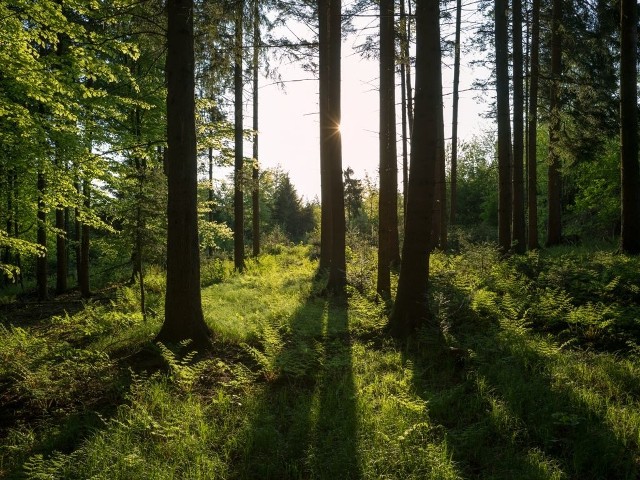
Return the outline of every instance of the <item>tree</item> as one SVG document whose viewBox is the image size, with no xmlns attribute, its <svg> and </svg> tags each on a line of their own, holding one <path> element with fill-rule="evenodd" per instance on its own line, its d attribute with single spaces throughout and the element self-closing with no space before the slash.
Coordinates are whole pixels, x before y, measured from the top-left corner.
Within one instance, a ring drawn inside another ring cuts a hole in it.
<svg viewBox="0 0 640 480">
<path fill-rule="evenodd" d="M 167 276 L 165 311 L 165 320 L 157 337 L 158 341 L 175 343 L 189 338 L 196 347 L 208 347 L 209 330 L 203 318 L 200 288 L 200 270 L 197 205 L 197 161 L 195 119 L 193 9 L 193 0 L 168 0 L 167 7 L 168 20 L 167 43 L 167 97 L 168 183 Z"/>
<path fill-rule="evenodd" d="M 321 222 L 321 268 L 329 267 L 329 277 L 327 290 L 339 295 L 343 294 L 346 283 L 345 235 L 346 231 L 344 208 L 344 188 L 342 180 L 342 147 L 340 130 L 341 110 L 340 84 L 341 78 L 341 0 L 318 0 L 318 7 L 320 55 L 319 59 L 320 111 L 320 136 L 322 215 Z"/>
<path fill-rule="evenodd" d="M 380 126 L 379 137 L 380 151 L 379 172 L 380 184 L 377 279 L 377 293 L 386 298 L 390 297 L 390 267 L 399 264 L 399 249 L 397 207 L 397 160 L 396 137 L 395 94 L 395 53 L 394 30 L 394 0 L 381 0 L 380 5 L 380 86 L 379 90 L 380 106 Z"/>
<path fill-rule="evenodd" d="M 456 17 L 454 55 L 453 99 L 452 102 L 452 127 L 451 150 L 450 185 L 450 213 L 449 220 L 451 224 L 456 224 L 457 192 L 457 170 L 458 148 L 458 121 L 459 99 L 459 91 L 461 35 L 462 0 L 456 0 Z"/>
<path fill-rule="evenodd" d="M 494 14 L 495 18 L 495 59 L 496 81 L 498 140 L 499 201 L 498 211 L 499 245 L 504 252 L 508 251 L 511 246 L 511 208 L 512 202 L 511 193 L 511 141 L 509 95 L 508 36 L 508 0 L 495 0 Z"/>
<path fill-rule="evenodd" d="M 640 168 L 638 162 L 638 125 L 637 92 L 637 0 L 621 0 L 620 8 L 621 36 L 620 85 L 620 117 L 621 157 L 621 250 L 628 253 L 635 254 L 640 253 Z"/>
<path fill-rule="evenodd" d="M 560 148 L 561 109 L 560 102 L 560 84 L 562 72 L 562 0 L 553 0 L 552 11 L 551 64 L 551 74 L 549 135 L 548 176 L 548 211 L 547 246 L 557 245 L 561 243 L 562 227 L 562 200 L 562 186 Z"/>
<path fill-rule="evenodd" d="M 244 135 L 243 124 L 243 67 L 243 7 L 245 3 L 241 0 L 237 0 L 236 5 L 235 19 L 234 68 L 234 92 L 235 98 L 234 102 L 235 116 L 235 153 L 234 178 L 234 267 L 241 272 L 244 268 L 244 219 L 243 190 L 244 186 L 243 169 L 243 140 Z"/>
<path fill-rule="evenodd" d="M 405 229 L 405 236 L 397 295 L 389 321 L 388 327 L 391 335 L 403 337 L 408 335 L 424 324 L 429 318 L 427 291 L 429 276 L 429 246 L 432 222 L 434 195 L 434 172 L 440 148 L 439 144 L 440 138 L 438 125 L 440 117 L 438 110 L 442 108 L 441 91 L 441 63 L 439 13 L 439 0 L 424 0 L 417 3 L 416 10 L 416 88 L 413 132 L 422 132 L 418 135 L 412 135 L 409 185 Z"/>
<path fill-rule="evenodd" d="M 513 169 L 512 190 L 513 194 L 512 217 L 512 239 L 511 243 L 515 252 L 523 254 L 526 248 L 525 229 L 523 161 L 524 153 L 524 108 L 523 57 L 522 20 L 522 0 L 512 0 L 513 75 Z"/>
<path fill-rule="evenodd" d="M 260 32 L 260 17 L 259 0 L 254 0 L 253 9 L 253 60 L 252 64 L 253 70 L 253 155 L 252 182 L 252 233 L 253 255 L 257 257 L 260 253 L 260 225 L 259 164 L 259 146 L 258 139 L 259 117 L 259 89 L 259 55 L 261 39 Z"/>
<path fill-rule="evenodd" d="M 538 237 L 537 186 L 537 136 L 538 114 L 538 90 L 540 69 L 539 58 L 540 32 L 540 0 L 533 0 L 532 9 L 530 64 L 529 105 L 528 132 L 528 139 L 527 143 L 528 153 L 528 163 L 527 167 L 528 179 L 528 248 L 531 250 L 539 248 Z"/>
</svg>

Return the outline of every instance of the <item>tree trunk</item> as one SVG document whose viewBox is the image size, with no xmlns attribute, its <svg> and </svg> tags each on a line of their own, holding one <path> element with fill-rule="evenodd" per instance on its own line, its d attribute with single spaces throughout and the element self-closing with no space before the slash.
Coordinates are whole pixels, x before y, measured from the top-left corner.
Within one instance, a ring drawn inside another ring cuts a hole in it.
<svg viewBox="0 0 640 480">
<path fill-rule="evenodd" d="M 459 94 L 460 63 L 461 43 L 461 28 L 462 0 L 456 0 L 456 16 L 454 62 L 453 94 L 452 109 L 452 127 L 451 150 L 450 185 L 450 212 L 449 221 L 453 226 L 456 222 L 457 196 L 457 172 L 458 150 L 458 128 Z"/>
<path fill-rule="evenodd" d="M 254 30 L 253 67 L 253 157 L 254 162 L 252 170 L 252 236 L 253 256 L 256 257 L 260 254 L 260 213 L 259 190 L 259 145 L 258 141 L 259 115 L 259 51 L 261 40 L 260 30 L 259 5 L 259 0 L 254 0 L 253 24 Z"/>
<path fill-rule="evenodd" d="M 559 93 L 562 70 L 561 58 L 562 54 L 562 0 L 553 0 L 552 15 L 551 66 L 550 116 L 549 127 L 548 188 L 548 213 L 547 246 L 560 245 L 562 232 L 561 223 L 561 216 L 562 212 L 561 197 L 562 181 L 560 169 L 561 163 L 559 152 L 560 132 L 561 127 Z"/>
<path fill-rule="evenodd" d="M 637 0 L 621 0 L 621 57 L 620 112 L 621 134 L 621 250 L 626 253 L 635 254 L 640 253 L 640 174 L 638 160 L 638 136 L 637 89 Z"/>
<path fill-rule="evenodd" d="M 399 264 L 399 251 L 397 205 L 397 159 L 396 136 L 395 101 L 395 53 L 394 30 L 394 0 L 381 0 L 380 5 L 380 86 L 379 90 L 380 106 L 380 129 L 379 136 L 380 158 L 379 172 L 380 184 L 379 211 L 379 225 L 377 291 L 383 298 L 390 298 L 390 266 Z"/>
<path fill-rule="evenodd" d="M 243 59 L 243 1 L 238 1 L 236 6 L 235 27 L 235 42 L 234 87 L 235 97 L 234 101 L 235 107 L 235 153 L 234 176 L 234 265 L 236 270 L 243 271 L 244 267 L 244 214 L 243 191 L 244 187 L 243 170 L 243 75 L 242 67 Z"/>
<path fill-rule="evenodd" d="M 439 153 L 439 126 L 440 116 L 437 110 L 442 108 L 441 85 L 441 63 L 439 17 L 439 0 L 421 0 L 416 6 L 416 88 L 414 128 L 420 135 L 412 135 L 409 186 L 403 254 L 396 300 L 388 325 L 390 333 L 395 336 L 406 337 L 430 319 L 427 297 L 427 291 L 429 275 L 429 248 L 433 209 L 434 193 L 434 172 Z"/>
<path fill-rule="evenodd" d="M 331 215 L 330 148 L 331 138 L 335 133 L 334 128 L 331 124 L 329 110 L 329 16 L 330 0 L 318 0 L 319 42 L 319 105 L 321 182 L 321 237 L 319 271 L 328 271 L 331 264 L 332 233 L 331 226 Z"/>
<path fill-rule="evenodd" d="M 36 272 L 37 292 L 39 300 L 45 300 L 48 296 L 48 279 L 47 264 L 48 262 L 46 249 L 47 247 L 47 233 L 46 224 L 47 218 L 45 209 L 46 179 L 44 171 L 40 170 L 37 176 L 38 203 L 37 218 L 37 244 L 43 248 L 43 253 L 37 257 L 36 264 Z"/>
<path fill-rule="evenodd" d="M 168 0 L 167 69 L 168 196 L 167 275 L 165 309 L 165 319 L 156 340 L 164 342 L 176 343 L 190 338 L 196 348 L 205 348 L 210 345 L 208 328 L 204 321 L 201 302 L 197 201 L 197 160 L 195 123 L 193 7 L 193 0 Z"/>
<path fill-rule="evenodd" d="M 81 230 L 80 253 L 79 278 L 78 278 L 81 296 L 83 298 L 87 298 L 91 296 L 90 287 L 90 280 L 89 275 L 90 269 L 89 258 L 90 236 L 90 226 L 86 223 L 81 223 Z M 84 207 L 88 211 L 90 207 L 90 181 L 85 179 L 83 182 Z"/>
<path fill-rule="evenodd" d="M 328 65 L 328 115 L 332 133 L 328 141 L 330 166 L 329 166 L 331 205 L 331 260 L 327 290 L 337 295 L 342 295 L 346 286 L 346 262 L 345 249 L 346 235 L 342 157 L 342 146 L 340 129 L 341 113 L 341 0 L 329 0 L 328 35 L 329 46 Z"/>
<path fill-rule="evenodd" d="M 406 24 L 406 37 L 404 57 L 406 58 L 407 63 L 407 67 L 405 72 L 406 76 L 407 100 L 407 112 L 409 123 L 409 136 L 412 137 L 414 120 L 414 102 L 412 85 L 411 74 L 410 48 L 411 42 L 411 19 L 413 18 L 412 11 L 412 0 L 407 0 L 408 12 L 408 16 Z"/>
<path fill-rule="evenodd" d="M 531 44 L 530 63 L 531 67 L 529 99 L 528 154 L 528 198 L 528 248 L 531 250 L 539 248 L 538 231 L 537 188 L 537 118 L 539 74 L 540 11 L 540 0 L 533 0 L 532 9 Z"/>
<path fill-rule="evenodd" d="M 74 247 L 76 263 L 76 280 L 79 288 L 80 286 L 82 273 L 81 264 L 81 240 L 82 234 L 80 218 L 80 210 L 77 206 L 75 209 L 74 222 Z M 75 185 L 76 191 L 79 196 L 81 195 L 81 189 L 80 182 L 76 180 Z"/>
<path fill-rule="evenodd" d="M 214 222 L 214 213 L 213 200 L 214 196 L 213 185 L 213 148 L 209 146 L 208 153 L 208 176 L 209 180 L 208 197 L 209 206 L 208 217 L 209 222 Z M 209 246 L 207 249 L 207 253 L 208 257 L 213 257 L 213 247 Z"/>
<path fill-rule="evenodd" d="M 513 20 L 513 103 L 513 177 L 512 181 L 513 195 L 512 222 L 512 245 L 516 253 L 524 253 L 526 246 L 524 198 L 524 158 L 524 100 L 523 61 L 522 16 L 522 7 L 521 0 L 512 0 Z"/>
<path fill-rule="evenodd" d="M 509 98 L 508 33 L 508 0 L 495 0 L 495 31 L 496 71 L 497 118 L 498 134 L 498 163 L 499 185 L 498 225 L 499 231 L 499 245 L 503 252 L 507 252 L 511 246 L 511 208 L 512 204 L 511 191 L 511 143 Z"/>
</svg>

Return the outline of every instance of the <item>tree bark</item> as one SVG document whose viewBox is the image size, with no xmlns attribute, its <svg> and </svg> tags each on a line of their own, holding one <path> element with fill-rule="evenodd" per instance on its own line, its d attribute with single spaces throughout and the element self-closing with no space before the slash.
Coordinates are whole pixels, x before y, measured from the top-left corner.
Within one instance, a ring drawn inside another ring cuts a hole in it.
<svg viewBox="0 0 640 480">
<path fill-rule="evenodd" d="M 168 166 L 168 200 L 167 273 L 165 311 L 165 319 L 156 340 L 164 342 L 176 343 L 190 338 L 197 349 L 209 347 L 209 330 L 204 321 L 201 302 L 197 201 L 197 159 L 195 122 L 193 8 L 193 0 L 168 0 L 167 100 Z"/>
<path fill-rule="evenodd" d="M 560 131 L 561 126 L 559 94 L 562 69 L 561 59 L 562 55 L 562 0 L 553 0 L 552 13 L 551 65 L 550 117 L 549 128 L 548 186 L 548 213 L 547 246 L 559 245 L 561 241 L 562 228 L 561 223 L 562 206 L 561 201 L 562 179 L 560 170 L 561 162 L 559 153 Z"/>
<path fill-rule="evenodd" d="M 260 254 L 260 213 L 259 190 L 259 101 L 259 51 L 261 40 L 260 30 L 259 5 L 259 0 L 254 0 L 253 25 L 254 29 L 253 68 L 253 152 L 252 185 L 252 236 L 253 256 L 256 257 Z"/>
<path fill-rule="evenodd" d="M 512 204 L 511 179 L 511 143 L 509 93 L 508 40 L 508 0 L 495 0 L 495 31 L 497 118 L 498 134 L 498 164 L 499 186 L 498 224 L 499 232 L 499 245 L 503 252 L 507 252 L 511 246 L 511 208 Z"/>
<path fill-rule="evenodd" d="M 439 0 L 421 0 L 416 6 L 416 90 L 414 128 L 421 135 L 412 135 L 409 184 L 404 244 L 397 296 L 389 321 L 388 327 L 391 334 L 400 337 L 406 337 L 428 321 L 430 317 L 427 298 L 427 291 L 429 275 L 429 249 L 432 224 L 434 193 L 434 172 L 439 153 L 439 139 L 438 124 L 440 120 L 438 109 L 442 109 L 441 87 L 441 61 L 439 15 Z"/>
<path fill-rule="evenodd" d="M 90 280 L 89 275 L 90 269 L 89 258 L 90 236 L 90 227 L 86 222 L 81 224 L 81 230 L 80 253 L 79 277 L 78 279 L 81 297 L 83 298 L 87 298 L 91 296 L 90 287 Z M 90 207 L 90 181 L 85 179 L 83 182 L 84 207 L 88 211 Z"/>
<path fill-rule="evenodd" d="M 331 264 L 332 233 L 331 226 L 330 149 L 330 139 L 335 133 L 330 121 L 329 110 L 329 37 L 329 16 L 330 0 L 318 0 L 319 42 L 319 105 L 321 182 L 321 237 L 319 271 L 328 271 Z"/>
<path fill-rule="evenodd" d="M 243 191 L 244 187 L 243 168 L 244 155 L 243 150 L 243 74 L 242 70 L 243 58 L 243 1 L 237 1 L 235 21 L 235 62 L 234 67 L 235 117 L 235 151 L 234 174 L 234 265 L 236 270 L 244 271 L 244 198 Z"/>
<path fill-rule="evenodd" d="M 452 110 L 452 128 L 451 151 L 450 184 L 450 212 L 449 221 L 453 226 L 456 222 L 457 196 L 457 171 L 458 149 L 458 124 L 459 102 L 460 55 L 461 53 L 461 28 L 462 0 L 456 0 L 456 16 L 454 62 L 453 93 Z"/>
<path fill-rule="evenodd" d="M 343 178 L 342 161 L 342 146 L 340 129 L 341 115 L 341 0 L 329 0 L 328 35 L 329 46 L 328 65 L 328 116 L 332 134 L 328 139 L 329 145 L 329 165 L 331 205 L 331 260 L 327 290 L 335 295 L 343 295 L 346 285 L 346 258 L 345 253 L 346 233 Z"/>
<path fill-rule="evenodd" d="M 38 300 L 45 300 L 48 296 L 48 270 L 47 265 L 48 261 L 47 256 L 47 233 L 46 224 L 47 218 L 45 209 L 46 207 L 45 201 L 46 189 L 46 177 L 44 172 L 40 170 L 37 175 L 38 204 L 37 217 L 37 244 L 43 248 L 43 253 L 37 257 L 36 264 L 36 277 Z"/>
<path fill-rule="evenodd" d="M 512 0 L 513 64 L 513 174 L 512 185 L 513 191 L 512 226 L 512 243 L 515 253 L 524 253 L 526 249 L 525 214 L 524 205 L 524 105 L 523 56 L 522 21 L 522 7 L 521 0 Z"/>
<path fill-rule="evenodd" d="M 383 298 L 390 298 L 390 270 L 393 265 L 399 265 L 399 251 L 397 205 L 397 159 L 396 136 L 395 99 L 395 53 L 394 30 L 394 0 L 381 0 L 380 5 L 380 86 L 379 90 L 380 106 L 380 128 L 379 137 L 380 159 L 379 170 L 380 186 L 379 209 L 377 291 Z"/>
<path fill-rule="evenodd" d="M 533 0 L 532 7 L 531 44 L 530 62 L 531 68 L 529 98 L 529 107 L 528 146 L 528 195 L 527 199 L 528 203 L 528 249 L 533 250 L 539 248 L 538 231 L 537 188 L 537 133 L 539 73 L 540 69 L 539 60 L 540 30 L 540 0 Z"/>
<path fill-rule="evenodd" d="M 620 104 L 621 148 L 621 250 L 626 253 L 635 254 L 640 253 L 640 174 L 638 160 L 638 125 L 637 92 L 637 0 L 621 0 L 621 57 Z"/>
</svg>

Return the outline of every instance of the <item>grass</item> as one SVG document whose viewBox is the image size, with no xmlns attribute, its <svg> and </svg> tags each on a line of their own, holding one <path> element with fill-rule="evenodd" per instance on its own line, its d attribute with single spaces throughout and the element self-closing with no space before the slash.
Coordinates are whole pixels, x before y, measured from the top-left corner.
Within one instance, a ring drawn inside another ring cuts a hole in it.
<svg viewBox="0 0 640 480">
<path fill-rule="evenodd" d="M 465 246 L 462 254 L 434 254 L 432 266 L 432 311 L 444 335 L 444 349 L 426 329 L 402 344 L 384 336 L 385 308 L 371 293 L 375 256 L 352 249 L 351 258 L 357 278 L 346 303 L 320 295 L 322 284 L 314 280 L 315 267 L 305 247 L 293 247 L 249 261 L 244 275 L 216 264 L 216 280 L 202 290 L 205 319 L 216 333 L 215 351 L 199 359 L 148 344 L 162 321 L 161 314 L 144 322 L 137 312 L 136 286 L 122 287 L 109 303 L 87 303 L 79 312 L 9 327 L 8 318 L 0 334 L 0 401 L 2 405 L 0 475 L 8 478 L 113 479 L 317 478 L 454 479 L 635 479 L 640 475 L 640 364 L 638 299 L 640 261 L 605 250 L 556 249 L 502 260 L 492 245 Z M 148 283 L 153 311 L 162 312 L 162 273 L 150 271 Z"/>
</svg>

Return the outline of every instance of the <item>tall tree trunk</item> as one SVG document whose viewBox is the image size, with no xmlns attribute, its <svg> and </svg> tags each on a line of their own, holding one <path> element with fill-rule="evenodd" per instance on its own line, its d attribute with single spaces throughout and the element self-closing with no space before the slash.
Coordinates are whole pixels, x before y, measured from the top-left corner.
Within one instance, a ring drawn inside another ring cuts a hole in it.
<svg viewBox="0 0 640 480">
<path fill-rule="evenodd" d="M 453 226 L 456 222 L 457 196 L 457 173 L 458 151 L 458 124 L 459 102 L 460 57 L 461 53 L 461 27 L 462 5 L 462 0 L 456 0 L 456 17 L 454 53 L 453 101 L 452 102 L 452 127 L 451 150 L 450 185 L 450 210 L 449 221 Z"/>
<path fill-rule="evenodd" d="M 260 27 L 260 19 L 259 0 L 254 0 L 253 23 L 254 30 L 253 35 L 254 39 L 253 58 L 253 154 L 252 183 L 252 222 L 253 256 L 258 256 L 260 253 L 260 213 L 259 190 L 259 132 L 258 134 L 259 125 L 259 50 L 261 42 Z"/>
<path fill-rule="evenodd" d="M 211 224 L 214 220 L 214 212 L 213 201 L 214 197 L 213 182 L 213 148 L 209 146 L 208 153 L 208 177 L 209 181 L 208 196 L 208 219 Z M 213 257 L 213 247 L 208 245 L 207 250 L 207 257 Z"/>
<path fill-rule="evenodd" d="M 342 160 L 342 146 L 340 129 L 341 115 L 341 0 L 329 0 L 328 37 L 329 44 L 328 67 L 328 100 L 329 120 L 333 133 L 328 140 L 329 144 L 330 160 L 329 174 L 331 202 L 331 260 L 327 290 L 335 294 L 342 295 L 346 286 L 346 257 L 345 253 L 346 233 Z"/>
<path fill-rule="evenodd" d="M 512 185 L 513 191 L 512 226 L 512 245 L 516 253 L 525 253 L 526 244 L 524 197 L 524 100 L 523 61 L 522 15 L 522 7 L 521 0 L 512 0 L 513 44 L 513 173 Z"/>
<path fill-rule="evenodd" d="M 7 203 L 6 228 L 7 235 L 11 238 L 13 227 L 13 201 L 14 189 L 13 172 L 8 169 L 6 170 L 0 166 L 0 181 L 6 184 L 6 199 Z M 5 265 L 10 265 L 12 261 L 11 256 L 11 248 L 7 245 L 4 249 L 2 261 Z M 10 275 L 3 275 L 3 284 L 8 284 L 13 280 Z"/>
<path fill-rule="evenodd" d="M 439 118 L 438 125 L 438 157 L 434 174 L 436 183 L 434 217 L 433 221 L 434 225 L 433 238 L 433 245 L 441 249 L 446 249 L 447 243 L 447 202 L 446 179 L 446 160 L 443 107 L 442 104 L 438 111 Z M 442 93 L 442 80 L 439 86 Z"/>
<path fill-rule="evenodd" d="M 509 250 L 511 245 L 511 165 L 511 143 L 509 98 L 508 33 L 508 0 L 495 0 L 495 24 L 496 78 L 497 113 L 498 139 L 499 202 L 498 209 L 499 246 L 505 252 Z"/>
<path fill-rule="evenodd" d="M 87 298 L 91 296 L 90 287 L 90 279 L 89 275 L 90 269 L 89 257 L 90 237 L 90 227 L 86 222 L 81 224 L 80 258 L 79 275 L 79 284 L 81 296 L 83 298 Z M 88 211 L 90 207 L 90 182 L 86 178 L 83 182 L 84 207 Z"/>
<path fill-rule="evenodd" d="M 80 286 L 82 273 L 81 262 L 81 240 L 82 234 L 80 216 L 80 210 L 77 206 L 75 209 L 74 222 L 74 248 L 76 263 L 76 280 L 79 288 Z M 76 191 L 79 197 L 81 194 L 81 187 L 79 179 L 75 184 Z"/>
<path fill-rule="evenodd" d="M 243 1 L 237 1 L 235 17 L 235 62 L 234 66 L 235 118 L 235 153 L 234 176 L 234 266 L 239 271 L 244 270 L 244 198 L 243 191 L 244 187 L 243 168 L 244 155 L 243 150 L 243 49 Z"/>
<path fill-rule="evenodd" d="M 539 248 L 538 231 L 537 188 L 537 135 L 539 70 L 540 20 L 540 0 L 533 0 L 532 7 L 531 44 L 530 62 L 531 68 L 529 98 L 528 154 L 528 195 L 527 199 L 528 203 L 528 248 L 532 250 Z"/>
<path fill-rule="evenodd" d="M 397 295 L 388 326 L 392 335 L 402 337 L 408 336 L 426 322 L 430 317 L 427 298 L 427 291 L 429 275 L 429 246 L 432 221 L 434 194 L 434 172 L 439 153 L 439 126 L 440 116 L 437 110 L 442 108 L 441 85 L 441 63 L 439 17 L 439 0 L 421 0 L 416 6 L 416 28 L 417 32 L 416 53 L 416 90 L 414 128 L 420 135 L 412 135 L 409 187 L 405 232 L 405 237 Z"/>
<path fill-rule="evenodd" d="M 168 208 L 167 265 L 165 320 L 157 337 L 158 341 L 176 343 L 189 338 L 197 349 L 209 347 L 209 330 L 204 321 L 201 300 L 197 200 L 197 160 L 195 118 L 195 105 L 193 11 L 193 0 L 168 0 L 167 69 Z"/>
<path fill-rule="evenodd" d="M 635 254 L 640 253 L 640 173 L 638 161 L 638 127 L 637 94 L 637 0 L 621 0 L 621 52 L 620 113 L 621 135 L 621 250 L 626 253 Z"/>
<path fill-rule="evenodd" d="M 329 57 L 330 53 L 329 42 L 329 16 L 330 0 L 318 0 L 319 44 L 319 103 L 321 187 L 321 237 L 319 271 L 329 271 L 332 256 L 331 195 L 330 167 L 331 159 L 330 146 L 332 136 L 336 134 L 331 122 L 329 108 Z"/>
<path fill-rule="evenodd" d="M 56 209 L 55 224 L 58 231 L 56 237 L 56 293 L 61 294 L 67 291 L 67 278 L 68 274 L 67 251 L 66 241 L 65 220 L 65 208 L 60 206 Z"/>
<path fill-rule="evenodd" d="M 38 203 L 37 218 L 37 243 L 44 251 L 37 257 L 36 264 L 36 272 L 37 292 L 39 300 L 45 300 L 48 296 L 48 278 L 47 265 L 48 261 L 46 247 L 47 249 L 46 207 L 45 203 L 46 185 L 46 177 L 44 172 L 40 169 L 37 176 Z"/>
<path fill-rule="evenodd" d="M 408 12 L 408 16 L 406 24 L 406 34 L 405 51 L 403 55 L 406 59 L 407 63 L 407 67 L 405 72 L 406 76 L 407 100 L 407 112 L 409 123 L 409 136 L 411 137 L 413 133 L 414 115 L 414 102 L 411 75 L 410 46 L 412 40 L 411 29 L 411 19 L 413 18 L 412 11 L 412 0 L 407 0 Z"/>
<path fill-rule="evenodd" d="M 394 30 L 394 0 L 381 0 L 380 5 L 380 87 L 379 91 L 380 105 L 380 129 L 379 136 L 380 158 L 379 170 L 380 186 L 379 209 L 379 225 L 377 291 L 383 298 L 390 298 L 390 269 L 393 264 L 399 265 L 399 251 L 397 205 L 397 160 L 396 137 L 395 104 L 395 53 Z"/>
<path fill-rule="evenodd" d="M 562 66 L 562 0 L 553 0 L 552 13 L 551 65 L 550 117 L 549 134 L 548 181 L 548 213 L 547 246 L 560 245 L 562 232 L 561 223 L 562 206 L 561 199 L 562 192 L 561 161 L 559 151 L 561 121 L 559 96 Z"/>
</svg>

